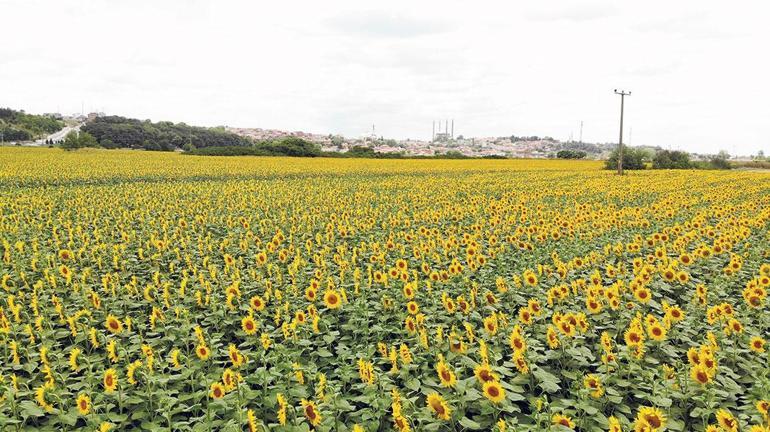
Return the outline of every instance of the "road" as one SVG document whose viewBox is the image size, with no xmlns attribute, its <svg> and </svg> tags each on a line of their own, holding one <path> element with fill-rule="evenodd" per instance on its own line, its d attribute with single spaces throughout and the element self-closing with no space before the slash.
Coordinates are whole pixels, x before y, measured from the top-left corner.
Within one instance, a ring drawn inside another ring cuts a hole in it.
<svg viewBox="0 0 770 432">
<path fill-rule="evenodd" d="M 64 139 L 68 133 L 74 131 L 78 131 L 83 124 L 81 123 L 74 127 L 66 126 L 59 131 L 47 136 L 47 137 L 39 139 L 33 142 L 28 145 L 39 146 L 45 145 L 45 140 L 51 140 L 55 142 Z"/>
</svg>

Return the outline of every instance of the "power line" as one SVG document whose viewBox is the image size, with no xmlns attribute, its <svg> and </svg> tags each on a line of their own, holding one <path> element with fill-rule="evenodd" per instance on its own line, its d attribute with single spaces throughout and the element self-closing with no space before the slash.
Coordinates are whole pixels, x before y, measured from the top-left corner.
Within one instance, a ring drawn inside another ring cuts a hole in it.
<svg viewBox="0 0 770 432">
<path fill-rule="evenodd" d="M 618 155 L 618 167 L 617 171 L 618 175 L 623 175 L 623 143 L 622 145 L 623 137 L 623 130 L 624 108 L 624 100 L 625 96 L 630 96 L 632 92 L 626 92 L 623 90 L 618 91 L 617 89 L 614 89 L 614 93 L 621 96 L 620 119 L 620 130 L 619 134 Z"/>
</svg>

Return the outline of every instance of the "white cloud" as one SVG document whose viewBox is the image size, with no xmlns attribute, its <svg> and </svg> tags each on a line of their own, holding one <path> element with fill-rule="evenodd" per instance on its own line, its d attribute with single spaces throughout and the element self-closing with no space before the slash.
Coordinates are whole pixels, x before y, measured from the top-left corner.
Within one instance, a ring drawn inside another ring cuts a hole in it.
<svg viewBox="0 0 770 432">
<path fill-rule="evenodd" d="M 0 0 L 0 41 L 0 104 L 36 112 L 80 110 L 80 105 L 121 115 L 206 125 L 222 124 L 359 135 L 376 124 L 378 134 L 398 138 L 429 138 L 432 120 L 455 118 L 455 132 L 467 136 L 526 135 L 577 136 L 582 119 L 586 141 L 614 142 L 617 138 L 618 99 L 611 89 L 625 88 L 634 92 L 627 102 L 627 123 L 634 144 L 649 144 L 705 152 L 723 149 L 748 154 L 763 148 L 770 154 L 770 111 L 768 107 L 770 62 L 760 51 L 770 32 L 763 19 L 770 11 L 770 4 L 757 0 L 743 2 L 738 6 L 714 0 L 699 1 L 624 3 L 597 0 L 586 2 L 563 0 L 536 3 L 436 1 L 363 2 L 348 0 L 271 2 L 184 0 Z"/>
</svg>

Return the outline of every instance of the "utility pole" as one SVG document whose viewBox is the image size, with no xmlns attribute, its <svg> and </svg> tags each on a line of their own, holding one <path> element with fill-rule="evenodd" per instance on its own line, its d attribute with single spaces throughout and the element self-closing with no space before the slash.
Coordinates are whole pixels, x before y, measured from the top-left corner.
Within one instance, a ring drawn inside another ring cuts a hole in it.
<svg viewBox="0 0 770 432">
<path fill-rule="evenodd" d="M 623 90 L 618 91 L 617 89 L 614 89 L 614 93 L 620 95 L 621 97 L 620 122 L 619 142 L 618 147 L 618 166 L 617 171 L 618 175 L 623 175 L 623 143 L 622 145 L 623 137 L 623 125 L 624 103 L 624 97 L 628 95 L 630 96 L 632 92 L 626 92 Z"/>
</svg>

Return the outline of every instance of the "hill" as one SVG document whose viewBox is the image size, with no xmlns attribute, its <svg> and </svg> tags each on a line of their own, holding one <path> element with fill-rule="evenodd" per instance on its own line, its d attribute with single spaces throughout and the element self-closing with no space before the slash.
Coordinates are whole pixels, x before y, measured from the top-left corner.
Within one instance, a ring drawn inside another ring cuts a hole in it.
<svg viewBox="0 0 770 432">
<path fill-rule="evenodd" d="M 18 111 L 8 108 L 0 108 L 0 133 L 3 141 L 27 141 L 59 131 L 64 127 L 64 123 L 61 121 L 49 116 L 28 114 L 23 111 Z"/>
</svg>

